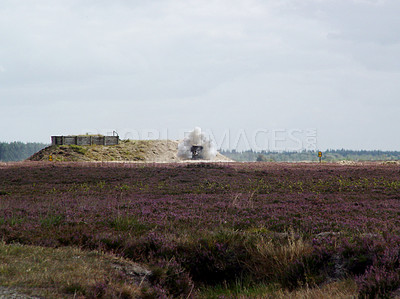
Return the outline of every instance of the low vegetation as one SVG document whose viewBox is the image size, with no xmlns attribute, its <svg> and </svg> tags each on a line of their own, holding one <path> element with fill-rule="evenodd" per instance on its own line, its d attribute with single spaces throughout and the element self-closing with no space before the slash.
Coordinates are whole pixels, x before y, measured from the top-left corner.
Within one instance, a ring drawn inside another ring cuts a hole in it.
<svg viewBox="0 0 400 299">
<path fill-rule="evenodd" d="M 357 295 L 373 298 L 394 296 L 400 287 L 400 240 L 399 209 L 400 173 L 396 164 L 338 165 L 334 164 L 221 163 L 169 164 L 30 162 L 0 165 L 0 232 L 3 250 L 26 249 L 26 253 L 16 256 L 9 253 L 7 265 L 16 265 L 1 269 L 1 285 L 23 287 L 34 292 L 39 284 L 42 291 L 59 296 L 78 296 L 90 298 L 97 287 L 104 289 L 99 297 L 109 294 L 117 298 L 147 297 L 254 298 L 277 297 L 346 298 Z M 101 266 L 86 270 L 97 274 L 87 276 L 99 277 L 75 285 L 74 274 L 63 276 L 63 272 L 28 282 L 14 273 L 25 273 L 26 269 L 45 269 L 51 266 L 34 255 L 42 251 L 60 263 L 59 269 L 75 268 L 73 254 L 61 253 L 78 250 L 82 260 L 98 259 Z M 143 281 L 135 276 L 128 278 L 110 269 L 109 254 L 121 258 L 128 263 L 137 263 L 150 271 Z M 54 288 L 51 278 L 58 275 L 60 287 Z M 64 258 L 52 257 L 52 253 L 65 254 Z M 39 251 L 32 255 L 28 250 Z"/>
<path fill-rule="evenodd" d="M 0 285 L 4 286 L 21 293 L 49 298 L 63 298 L 67 297 L 82 298 L 97 298 L 101 297 L 112 298 L 133 298 L 141 295 L 140 287 L 134 281 L 141 275 L 133 276 L 127 275 L 127 270 L 137 269 L 136 265 L 129 261 L 96 251 L 83 251 L 79 249 L 70 247 L 52 248 L 14 244 L 5 244 L 3 241 L 0 245 L 1 264 L 0 269 Z M 142 285 L 146 284 L 144 275 Z"/>
</svg>

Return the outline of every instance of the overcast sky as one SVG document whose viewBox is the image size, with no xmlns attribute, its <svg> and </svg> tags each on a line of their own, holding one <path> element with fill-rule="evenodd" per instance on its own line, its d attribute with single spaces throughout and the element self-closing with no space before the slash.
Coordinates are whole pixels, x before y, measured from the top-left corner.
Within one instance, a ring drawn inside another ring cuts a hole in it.
<svg viewBox="0 0 400 299">
<path fill-rule="evenodd" d="M 0 6 L 0 141 L 27 141 L 50 142 L 50 135 L 118 132 L 121 138 L 180 138 L 182 133 L 196 126 L 203 128 L 212 136 L 219 147 L 234 148 L 239 143 L 255 148 L 277 148 L 290 150 L 294 147 L 323 149 L 332 148 L 400 150 L 399 126 L 400 96 L 400 1 L 396 0 L 203 0 L 99 1 L 1 0 Z"/>
</svg>

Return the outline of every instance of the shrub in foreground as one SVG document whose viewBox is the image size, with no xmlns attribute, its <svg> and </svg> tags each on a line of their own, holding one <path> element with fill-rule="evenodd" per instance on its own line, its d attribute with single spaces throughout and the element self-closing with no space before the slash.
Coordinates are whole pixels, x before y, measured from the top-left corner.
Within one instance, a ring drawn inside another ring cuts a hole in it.
<svg viewBox="0 0 400 299">
<path fill-rule="evenodd" d="M 400 248 L 398 244 L 388 244 L 389 248 L 386 248 L 382 255 L 375 256 L 373 265 L 358 278 L 357 281 L 359 285 L 359 291 L 360 295 L 368 298 L 389 297 L 392 291 L 397 290 L 400 286 Z"/>
</svg>

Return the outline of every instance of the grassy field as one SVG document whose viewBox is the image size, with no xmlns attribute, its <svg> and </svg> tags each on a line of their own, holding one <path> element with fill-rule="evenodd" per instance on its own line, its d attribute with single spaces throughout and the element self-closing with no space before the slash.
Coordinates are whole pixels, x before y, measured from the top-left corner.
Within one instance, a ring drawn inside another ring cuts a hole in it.
<svg viewBox="0 0 400 299">
<path fill-rule="evenodd" d="M 30 294 L 50 298 L 157 298 L 161 297 L 202 298 L 314 298 L 389 297 L 397 294 L 400 284 L 399 256 L 400 250 L 400 168 L 394 164 L 360 164 L 354 165 L 320 164 L 256 163 L 172 164 L 24 162 L 0 164 L 0 285 L 14 288 Z"/>
</svg>

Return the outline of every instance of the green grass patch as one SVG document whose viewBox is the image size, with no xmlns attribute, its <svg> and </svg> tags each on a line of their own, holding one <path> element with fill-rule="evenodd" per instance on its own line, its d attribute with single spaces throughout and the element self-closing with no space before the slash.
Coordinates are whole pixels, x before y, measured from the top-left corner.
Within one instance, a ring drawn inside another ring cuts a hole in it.
<svg viewBox="0 0 400 299">
<path fill-rule="evenodd" d="M 236 282 L 228 284 L 224 283 L 216 285 L 216 286 L 200 288 L 198 296 L 200 298 L 257 298 L 263 298 L 267 297 L 277 291 L 280 287 L 273 284 L 265 284 L 261 283 L 257 284 L 253 283 L 250 281 L 237 280 Z"/>
<path fill-rule="evenodd" d="M 70 148 L 75 152 L 83 155 L 86 154 L 87 150 L 88 150 L 87 147 L 76 145 L 70 145 Z"/>
<path fill-rule="evenodd" d="M 124 216 L 118 216 L 110 221 L 109 223 L 110 227 L 118 231 L 124 231 L 124 232 L 128 231 L 132 233 L 140 234 L 150 230 L 154 228 L 154 225 L 150 224 L 144 222 L 139 220 L 134 216 L 122 215 Z"/>
<path fill-rule="evenodd" d="M 57 226 L 61 225 L 64 221 L 65 220 L 65 216 L 62 214 L 50 214 L 40 220 L 40 224 L 44 227 L 50 228 L 49 227 Z"/>
</svg>

